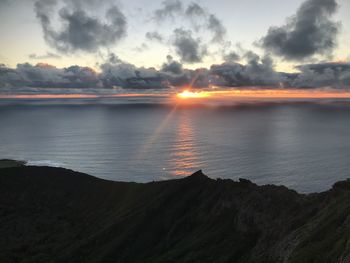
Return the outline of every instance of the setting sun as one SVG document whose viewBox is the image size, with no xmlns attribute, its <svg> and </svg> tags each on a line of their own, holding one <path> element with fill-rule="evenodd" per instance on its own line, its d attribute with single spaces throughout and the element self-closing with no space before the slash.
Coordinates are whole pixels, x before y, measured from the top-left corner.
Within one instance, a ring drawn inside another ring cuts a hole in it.
<svg viewBox="0 0 350 263">
<path fill-rule="evenodd" d="M 198 92 L 193 92 L 188 90 L 184 90 L 183 92 L 177 94 L 177 98 L 178 97 L 182 99 L 199 98 L 205 98 L 210 96 L 211 95 L 207 92 L 202 91 Z"/>
</svg>

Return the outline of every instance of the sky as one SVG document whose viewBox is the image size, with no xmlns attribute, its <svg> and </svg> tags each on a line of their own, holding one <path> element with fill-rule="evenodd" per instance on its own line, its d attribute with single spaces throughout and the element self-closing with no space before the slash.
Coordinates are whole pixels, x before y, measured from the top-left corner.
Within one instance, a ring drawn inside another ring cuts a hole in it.
<svg viewBox="0 0 350 263">
<path fill-rule="evenodd" d="M 69 89 L 78 88 L 113 88 L 160 89 L 190 85 L 197 88 L 207 88 L 212 86 L 229 87 L 266 87 L 321 88 L 328 87 L 340 89 L 348 89 L 350 85 L 350 0 L 292 0 L 288 1 L 274 0 L 224 0 L 218 1 L 206 0 L 196 1 L 174 0 L 155 1 L 135 0 L 131 1 L 119 0 L 0 0 L 0 92 L 14 92 L 24 87 Z"/>
</svg>

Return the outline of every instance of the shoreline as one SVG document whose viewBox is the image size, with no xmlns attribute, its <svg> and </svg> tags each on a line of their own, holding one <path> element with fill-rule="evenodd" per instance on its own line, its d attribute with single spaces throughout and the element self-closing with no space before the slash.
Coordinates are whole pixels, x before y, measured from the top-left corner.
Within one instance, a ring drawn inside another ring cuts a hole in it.
<svg viewBox="0 0 350 263">
<path fill-rule="evenodd" d="M 143 182 L 129 181 L 121 181 L 109 179 L 101 178 L 97 176 L 67 168 L 59 166 L 52 166 L 44 164 L 43 165 L 27 164 L 30 162 L 22 160 L 4 159 L 0 159 L 0 169 L 22 167 L 22 168 L 29 167 L 35 168 L 56 169 L 61 169 L 64 171 L 69 171 L 75 173 L 83 174 L 94 178 L 98 180 L 103 180 L 107 182 L 116 183 L 127 183 L 145 185 L 152 183 L 170 182 L 172 181 L 181 180 L 189 177 L 199 172 L 202 173 L 202 169 L 186 176 L 176 178 L 172 178 L 161 180 L 155 180 Z M 243 178 L 238 178 L 238 180 L 227 178 L 223 178 L 217 177 L 213 178 L 205 175 L 209 180 L 218 181 L 226 181 L 234 183 L 245 182 L 256 185 L 258 187 L 266 187 L 270 186 L 279 187 L 283 187 L 291 191 L 293 191 L 300 195 L 306 195 L 321 194 L 330 191 L 336 184 L 346 182 L 350 182 L 350 177 L 343 180 L 335 181 L 329 188 L 319 192 L 311 192 L 303 193 L 305 192 L 300 192 L 292 188 L 282 184 L 275 184 L 271 183 L 265 184 L 257 184 L 253 181 L 249 179 Z"/>
<path fill-rule="evenodd" d="M 172 178 L 161 180 L 153 180 L 144 182 L 130 181 L 121 181 L 109 179 L 102 178 L 88 173 L 82 172 L 67 168 L 59 166 L 53 166 L 45 164 L 30 164 L 30 162 L 23 160 L 4 159 L 0 159 L 0 169 L 22 167 L 22 168 L 29 167 L 35 168 L 56 169 L 61 169 L 64 171 L 69 171 L 75 173 L 83 174 L 94 178 L 98 180 L 103 180 L 107 182 L 116 183 L 127 183 L 145 185 L 152 183 L 171 182 L 171 181 L 182 180 L 191 176 L 198 173 L 198 172 L 202 173 L 202 169 L 186 176 L 176 178 Z M 209 180 L 218 181 L 226 181 L 234 183 L 244 182 L 248 182 L 257 186 L 258 187 L 266 187 L 270 186 L 279 187 L 283 187 L 291 191 L 293 191 L 300 195 L 306 195 L 321 194 L 330 191 L 336 184 L 346 182 L 350 182 L 350 178 L 346 178 L 342 180 L 335 181 L 329 188 L 322 191 L 316 192 L 300 192 L 292 188 L 282 184 L 275 184 L 271 183 L 265 184 L 257 184 L 252 180 L 244 178 L 238 178 L 238 180 L 227 178 L 223 178 L 217 177 L 213 178 L 205 175 Z"/>
</svg>

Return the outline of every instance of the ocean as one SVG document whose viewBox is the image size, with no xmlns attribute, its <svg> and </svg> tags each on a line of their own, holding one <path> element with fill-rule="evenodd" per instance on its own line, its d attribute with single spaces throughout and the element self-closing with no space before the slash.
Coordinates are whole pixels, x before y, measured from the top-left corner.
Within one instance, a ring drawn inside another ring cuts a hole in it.
<svg viewBox="0 0 350 263">
<path fill-rule="evenodd" d="M 154 103 L 153 101 L 117 100 L 72 100 L 68 101 L 54 100 L 11 100 L 2 100 L 0 104 L 0 159 L 8 158 L 28 161 L 32 165 L 43 165 L 60 166 L 86 173 L 109 180 L 143 182 L 180 178 L 201 169 L 211 178 L 248 179 L 260 185 L 265 184 L 284 185 L 303 193 L 316 192 L 327 190 L 336 182 L 350 177 L 350 101 L 324 101 L 281 103 L 253 103 L 218 106 L 208 105 L 182 105 Z"/>
</svg>

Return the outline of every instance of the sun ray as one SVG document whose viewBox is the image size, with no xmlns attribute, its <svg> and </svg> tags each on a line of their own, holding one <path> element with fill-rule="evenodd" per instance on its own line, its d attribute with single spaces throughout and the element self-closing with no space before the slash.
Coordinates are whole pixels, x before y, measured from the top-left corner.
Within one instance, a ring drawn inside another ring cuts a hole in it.
<svg viewBox="0 0 350 263">
<path fill-rule="evenodd" d="M 150 148 L 157 140 L 159 136 L 167 125 L 176 111 L 178 106 L 178 104 L 177 103 L 167 115 L 165 118 L 155 130 L 152 134 L 141 147 L 136 156 L 135 160 L 142 160 L 147 152 Z"/>
</svg>

